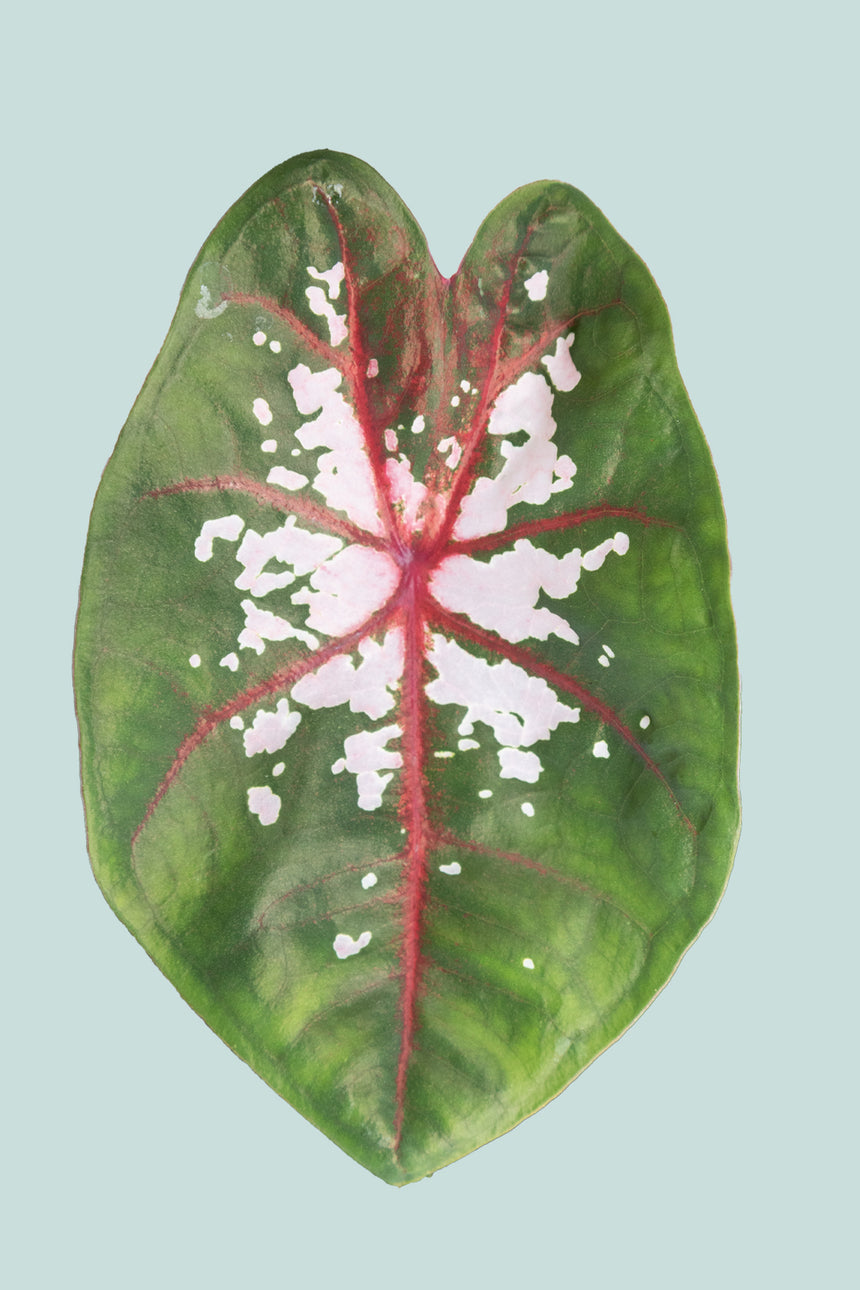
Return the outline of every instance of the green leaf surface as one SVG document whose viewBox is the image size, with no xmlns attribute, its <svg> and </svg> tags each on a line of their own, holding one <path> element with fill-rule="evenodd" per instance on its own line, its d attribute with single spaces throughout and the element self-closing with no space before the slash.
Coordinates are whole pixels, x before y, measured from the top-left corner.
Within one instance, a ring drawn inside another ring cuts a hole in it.
<svg viewBox="0 0 860 1290">
<path fill-rule="evenodd" d="M 737 834 L 738 690 L 723 511 L 711 460 L 676 367 L 667 310 L 646 268 L 591 202 L 568 184 L 540 182 L 514 192 L 487 217 L 454 278 L 440 277 L 413 216 L 374 170 L 352 157 L 322 151 L 286 161 L 254 185 L 220 221 L 192 267 L 168 336 L 108 463 L 92 514 L 82 585 L 74 665 L 89 843 L 95 875 L 111 905 L 195 1011 L 276 1090 L 366 1168 L 395 1185 L 419 1179 L 506 1131 L 556 1095 L 646 1008 L 713 911 L 727 879 Z"/>
</svg>

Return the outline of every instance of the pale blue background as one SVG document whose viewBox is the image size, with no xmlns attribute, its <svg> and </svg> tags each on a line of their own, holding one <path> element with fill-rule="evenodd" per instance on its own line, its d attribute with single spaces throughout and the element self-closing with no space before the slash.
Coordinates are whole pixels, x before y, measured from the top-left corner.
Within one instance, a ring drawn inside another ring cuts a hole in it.
<svg viewBox="0 0 860 1290">
<path fill-rule="evenodd" d="M 852 516 L 857 507 L 856 200 L 848 89 L 855 72 L 848 4 L 737 3 L 438 3 L 420 10 L 377 2 L 247 5 L 153 0 L 130 11 L 112 4 L 36 5 L 6 28 L 4 253 L 4 741 L 4 987 L 5 1235 L 0 1250 L 9 1290 L 368 1286 L 705 1290 L 848 1286 L 855 1269 L 849 1221 L 855 1210 L 856 1002 L 843 985 L 856 939 L 856 567 Z M 483 215 L 515 186 L 542 177 L 566 179 L 586 191 L 649 263 L 673 313 L 680 366 L 713 450 L 729 517 L 744 685 L 744 835 L 725 903 L 668 988 L 635 1028 L 539 1117 L 427 1182 L 396 1192 L 364 1172 L 280 1101 L 192 1015 L 108 910 L 89 875 L 78 790 L 69 657 L 87 515 L 102 467 L 167 329 L 186 270 L 208 230 L 254 179 L 287 156 L 319 146 L 355 152 L 378 168 L 416 212 L 443 272 L 452 273 Z"/>
</svg>

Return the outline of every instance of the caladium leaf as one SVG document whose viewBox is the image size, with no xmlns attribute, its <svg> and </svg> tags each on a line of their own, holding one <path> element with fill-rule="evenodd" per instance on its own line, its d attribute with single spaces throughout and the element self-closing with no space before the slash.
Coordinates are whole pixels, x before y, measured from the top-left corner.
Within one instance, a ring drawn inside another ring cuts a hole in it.
<svg viewBox="0 0 860 1290">
<path fill-rule="evenodd" d="M 715 908 L 727 878 L 738 827 L 736 780 L 738 695 L 723 513 L 710 457 L 676 369 L 667 312 L 648 271 L 586 197 L 563 183 L 537 183 L 517 191 L 489 215 L 453 279 L 440 277 L 413 217 L 374 170 L 353 158 L 324 151 L 295 158 L 264 176 L 222 219 L 191 269 L 171 329 L 106 469 L 93 512 L 84 569 L 76 648 L 76 683 L 89 842 L 95 874 L 113 908 L 191 1005 L 267 1082 L 370 1171 L 398 1185 L 424 1176 L 510 1128 L 559 1092 L 646 1007 Z"/>
</svg>

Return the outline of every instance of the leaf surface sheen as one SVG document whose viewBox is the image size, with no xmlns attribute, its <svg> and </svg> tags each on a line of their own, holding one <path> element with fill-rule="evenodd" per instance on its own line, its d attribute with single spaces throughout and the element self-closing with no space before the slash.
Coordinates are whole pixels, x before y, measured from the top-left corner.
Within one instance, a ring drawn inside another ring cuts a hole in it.
<svg viewBox="0 0 860 1290">
<path fill-rule="evenodd" d="M 490 214 L 452 280 L 439 276 L 411 214 L 370 166 L 325 151 L 294 158 L 260 180 L 221 220 L 192 268 L 168 337 L 108 464 L 91 520 L 78 623 L 76 685 L 89 839 L 94 871 L 110 903 L 193 1007 L 273 1087 L 369 1170 L 397 1185 L 423 1177 L 505 1131 L 557 1094 L 643 1011 L 712 913 L 727 879 L 737 833 L 737 684 L 722 503 L 707 449 L 677 372 L 666 309 L 646 269 L 592 203 L 564 183 L 536 183 L 514 193 Z"/>
</svg>

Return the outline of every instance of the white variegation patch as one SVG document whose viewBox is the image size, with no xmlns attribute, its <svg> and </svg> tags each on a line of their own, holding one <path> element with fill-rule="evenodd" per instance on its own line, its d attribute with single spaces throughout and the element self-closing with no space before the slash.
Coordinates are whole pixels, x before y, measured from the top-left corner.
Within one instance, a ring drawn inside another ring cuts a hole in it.
<svg viewBox="0 0 860 1290">
<path fill-rule="evenodd" d="M 338 933 L 333 943 L 333 948 L 338 958 L 343 959 L 356 955 L 370 943 L 373 934 L 369 931 L 365 931 L 356 939 L 345 933 Z"/>
<path fill-rule="evenodd" d="M 399 769 L 403 763 L 401 753 L 387 749 L 386 744 L 391 740 L 400 736 L 403 730 L 397 725 L 390 725 L 375 731 L 362 731 L 344 740 L 345 757 L 339 759 L 332 765 L 332 773 L 336 775 L 346 770 L 356 776 L 359 808 L 367 811 L 377 809 L 382 803 L 383 791 L 394 776 L 390 773 L 381 776 L 378 771 L 385 769 Z"/>
<path fill-rule="evenodd" d="M 488 423 L 488 433 L 499 436 L 514 435 L 524 431 L 528 437 L 526 444 L 516 445 L 503 437 L 500 449 L 505 464 L 496 476 L 478 478 L 462 503 L 453 534 L 456 539 L 467 539 L 502 531 L 508 523 L 508 510 L 517 503 L 544 505 L 553 494 L 570 488 L 577 467 L 568 456 L 558 454 L 553 438 L 557 426 L 552 416 L 553 394 L 550 384 L 543 375 L 527 372 L 498 396 Z"/>
<path fill-rule="evenodd" d="M 268 826 L 274 824 L 279 816 L 281 805 L 281 798 L 267 786 L 249 788 L 247 794 L 248 808 L 251 813 L 257 816 L 261 825 Z"/>
<path fill-rule="evenodd" d="M 364 714 L 374 719 L 381 718 L 393 708 L 396 702 L 394 692 L 400 682 L 404 662 L 402 630 L 394 629 L 386 634 L 381 645 L 368 637 L 359 643 L 358 652 L 361 660 L 357 668 L 349 655 L 336 655 L 316 671 L 304 677 L 292 689 L 292 699 L 311 708 L 327 708 L 348 704 L 351 712 Z"/>
<path fill-rule="evenodd" d="M 438 676 L 426 686 L 427 696 L 437 704 L 455 704 L 467 710 L 457 729 L 460 735 L 471 736 L 478 721 L 490 727 L 498 743 L 508 748 L 521 748 L 549 738 L 559 724 L 579 722 L 580 710 L 561 703 L 547 683 L 507 660 L 491 664 L 470 654 L 455 642 L 435 633 L 428 659 Z"/>
<path fill-rule="evenodd" d="M 272 753 L 283 748 L 300 723 L 301 713 L 291 712 L 287 699 L 280 699 L 274 712 L 258 709 L 251 727 L 245 730 L 243 736 L 245 751 L 248 757 L 264 752 Z"/>
</svg>

